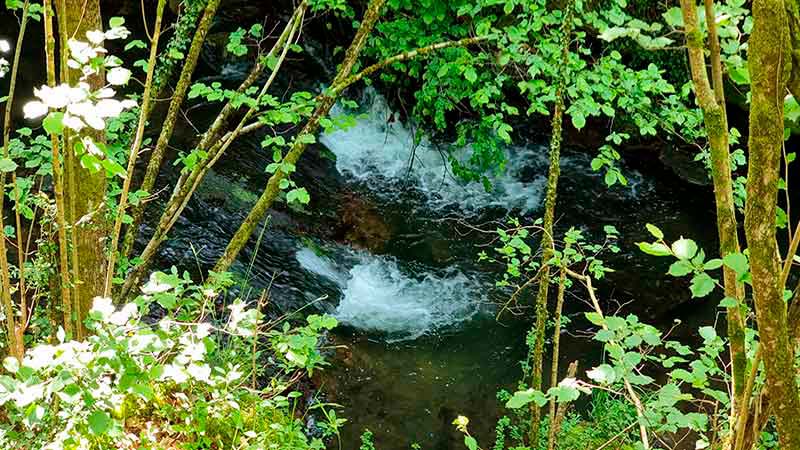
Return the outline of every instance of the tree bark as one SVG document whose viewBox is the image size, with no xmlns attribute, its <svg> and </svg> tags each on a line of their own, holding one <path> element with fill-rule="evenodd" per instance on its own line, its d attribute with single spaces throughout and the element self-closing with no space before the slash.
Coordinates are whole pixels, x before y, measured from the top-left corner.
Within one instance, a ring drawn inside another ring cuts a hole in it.
<svg viewBox="0 0 800 450">
<path fill-rule="evenodd" d="M 106 219 L 104 210 L 106 190 L 106 175 L 104 171 L 92 172 L 82 167 L 74 151 L 74 145 L 78 137 L 65 131 L 64 168 L 66 218 L 68 223 L 72 228 L 72 252 L 73 300 L 76 337 L 81 338 L 85 333 L 83 319 L 90 308 L 93 298 L 103 293 L 106 260 L 105 249 L 110 224 Z M 80 70 L 68 69 L 64 63 L 67 56 L 67 40 L 71 38 L 86 40 L 85 32 L 92 30 L 103 30 L 102 20 L 99 0 L 59 0 L 57 4 L 61 41 L 62 82 L 76 85 L 82 76 Z M 93 91 L 105 86 L 105 72 L 101 71 L 85 80 Z M 105 131 L 90 132 L 86 131 L 95 142 L 105 142 Z"/>
<path fill-rule="evenodd" d="M 305 136 L 314 136 L 318 131 L 321 119 L 327 116 L 341 91 L 337 87 L 345 82 L 350 75 L 372 29 L 379 18 L 382 7 L 386 0 L 371 0 L 366 10 L 360 26 L 346 53 L 338 72 L 329 89 L 318 97 L 317 105 L 312 115 L 296 139 L 290 150 L 285 157 L 283 161 L 295 165 L 306 149 L 306 145 L 300 137 Z M 279 184 L 287 175 L 278 169 L 270 178 L 264 191 L 234 235 L 213 269 L 216 272 L 224 272 L 230 267 L 258 225 L 263 219 L 280 191 Z"/>
<path fill-rule="evenodd" d="M 714 187 L 718 234 L 720 242 L 720 253 L 722 257 L 740 251 L 733 194 L 727 119 L 718 40 L 715 26 L 713 0 L 705 0 L 705 9 L 709 33 L 712 73 L 714 82 L 713 91 L 709 81 L 705 63 L 703 39 L 699 26 L 695 0 L 680 0 L 684 20 L 686 39 L 693 85 L 698 104 L 703 112 L 706 131 L 708 137 L 711 157 L 711 170 Z M 723 282 L 725 295 L 737 300 L 737 305 L 727 308 L 727 328 L 732 365 L 731 373 L 733 396 L 730 416 L 733 424 L 738 413 L 740 403 L 746 405 L 747 399 L 742 399 L 747 371 L 747 360 L 745 348 L 745 324 L 740 304 L 744 299 L 744 286 L 737 281 L 737 274 L 726 265 L 723 269 Z"/>
<path fill-rule="evenodd" d="M 573 2 L 569 2 L 566 7 L 565 18 L 563 25 L 561 43 L 562 51 L 553 117 L 552 120 L 548 177 L 544 211 L 541 247 L 542 252 L 539 279 L 539 285 L 535 305 L 534 345 L 531 357 L 531 388 L 542 391 L 542 372 L 546 322 L 548 318 L 548 295 L 550 279 L 550 263 L 554 250 L 553 230 L 558 183 L 560 175 L 560 154 L 562 139 L 562 129 L 563 113 L 565 106 L 565 92 L 568 74 L 569 46 L 572 27 Z M 531 417 L 529 435 L 529 445 L 535 448 L 538 444 L 540 427 L 541 409 L 535 403 L 531 403 L 530 411 Z"/>
<path fill-rule="evenodd" d="M 182 65 L 182 70 L 175 89 L 155 147 L 152 151 L 140 189 L 152 194 L 159 171 L 160 171 L 165 153 L 173 132 L 184 100 L 191 83 L 191 78 L 197 64 L 206 37 L 211 27 L 221 0 L 209 0 L 199 24 L 186 59 Z M 140 203 L 131 209 L 132 220 L 127 228 L 122 247 L 122 255 L 128 256 L 133 246 L 142 216 L 144 205 Z"/>
<path fill-rule="evenodd" d="M 783 0 L 754 0 L 752 10 L 754 25 L 749 44 L 749 70 L 751 77 L 751 94 L 748 180 L 745 219 L 745 228 L 750 257 L 753 292 L 763 358 L 772 407 L 776 420 L 781 449 L 800 449 L 800 395 L 795 379 L 794 354 L 789 335 L 786 306 L 779 283 L 781 271 L 776 251 L 776 228 L 775 224 L 781 150 L 784 130 L 783 101 L 787 84 L 791 60 L 789 52 L 789 25 Z"/>
</svg>

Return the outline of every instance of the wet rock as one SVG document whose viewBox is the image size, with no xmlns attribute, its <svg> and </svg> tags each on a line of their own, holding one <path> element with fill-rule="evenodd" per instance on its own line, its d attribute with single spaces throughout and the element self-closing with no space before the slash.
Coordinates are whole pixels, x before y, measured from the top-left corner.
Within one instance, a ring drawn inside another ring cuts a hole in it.
<svg viewBox="0 0 800 450">
<path fill-rule="evenodd" d="M 392 232 L 389 225 L 385 221 L 375 205 L 365 198 L 357 196 L 352 193 L 345 193 L 339 211 L 340 222 L 339 227 L 339 237 L 346 242 L 355 247 L 366 249 L 372 252 L 380 252 L 392 236 Z"/>
<path fill-rule="evenodd" d="M 695 155 L 682 149 L 670 146 L 664 146 L 659 155 L 659 159 L 663 164 L 671 169 L 677 176 L 683 180 L 696 185 L 710 185 L 711 183 L 708 173 L 702 162 L 694 160 Z"/>
</svg>

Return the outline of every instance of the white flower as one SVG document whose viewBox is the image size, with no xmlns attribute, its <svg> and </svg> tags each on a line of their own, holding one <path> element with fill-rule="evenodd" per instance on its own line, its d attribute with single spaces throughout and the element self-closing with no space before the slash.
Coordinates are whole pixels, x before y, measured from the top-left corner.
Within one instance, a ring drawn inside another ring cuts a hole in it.
<svg viewBox="0 0 800 450">
<path fill-rule="evenodd" d="M 0 52 L 5 53 L 9 52 L 11 48 L 11 47 L 8 41 L 6 40 L 0 40 Z"/>
<path fill-rule="evenodd" d="M 101 31 L 97 30 L 91 30 L 86 32 L 86 36 L 92 44 L 93 44 L 97 45 L 102 43 L 105 39 L 105 35 L 106 34 Z"/>
<path fill-rule="evenodd" d="M 192 342 L 186 346 L 183 351 L 180 360 L 197 361 L 203 360 L 206 353 L 206 348 L 203 342 Z"/>
<path fill-rule="evenodd" d="M 28 350 L 23 361 L 23 366 L 28 367 L 34 370 L 39 370 L 51 364 L 55 357 L 57 348 L 51 345 L 42 344 Z"/>
<path fill-rule="evenodd" d="M 114 27 L 105 32 L 105 37 L 110 40 L 119 39 L 126 39 L 130 35 L 130 31 L 124 27 Z"/>
<path fill-rule="evenodd" d="M 62 122 L 64 126 L 77 131 L 81 131 L 86 125 L 81 119 L 76 116 L 67 113 L 64 116 Z"/>
<path fill-rule="evenodd" d="M 21 409 L 32 403 L 37 401 L 44 397 L 45 391 L 45 383 L 32 385 L 22 384 L 17 388 L 11 396 L 15 402 L 16 407 Z"/>
<path fill-rule="evenodd" d="M 35 119 L 42 116 L 47 114 L 49 110 L 47 106 L 43 103 L 39 101 L 32 101 L 27 103 L 23 107 L 24 117 L 30 119 Z"/>
<path fill-rule="evenodd" d="M 166 292 L 173 288 L 172 286 L 166 283 L 163 283 L 158 280 L 157 272 L 156 274 L 155 272 L 151 274 L 150 278 L 146 284 L 141 287 L 142 292 L 146 294 L 156 294 Z"/>
<path fill-rule="evenodd" d="M 43 86 L 38 89 L 34 89 L 34 95 L 37 97 L 50 108 L 59 109 L 67 106 L 70 102 L 70 98 L 72 94 L 72 88 L 66 84 L 62 84 L 53 88 L 47 86 Z"/>
<path fill-rule="evenodd" d="M 136 107 L 137 105 L 136 101 L 128 99 L 126 99 L 121 101 L 121 104 L 123 108 L 128 109 Z"/>
<path fill-rule="evenodd" d="M 196 328 L 196 334 L 197 338 L 202 339 L 208 336 L 209 336 L 210 332 L 212 328 L 210 324 L 205 322 L 198 324 Z"/>
<path fill-rule="evenodd" d="M 100 99 L 113 97 L 116 93 L 114 89 L 106 87 L 99 90 L 95 93 L 95 97 Z"/>
<path fill-rule="evenodd" d="M 101 47 L 93 47 L 85 42 L 72 39 L 68 39 L 68 46 L 70 54 L 75 61 L 81 64 L 87 64 L 90 59 L 97 57 L 99 53 L 105 53 L 106 51 Z"/>
<path fill-rule="evenodd" d="M 560 381 L 558 385 L 560 387 L 564 387 L 578 390 L 585 393 L 591 393 L 591 389 L 579 382 L 576 378 L 568 377 Z"/>
<path fill-rule="evenodd" d="M 133 316 L 137 313 L 138 309 L 136 304 L 132 303 L 128 303 L 121 309 L 110 316 L 109 321 L 110 323 L 115 325 L 120 326 L 126 325 Z"/>
<path fill-rule="evenodd" d="M 97 114 L 91 113 L 93 114 L 84 115 L 83 118 L 86 123 L 91 127 L 97 130 L 103 130 L 105 127 L 105 123 Z"/>
<path fill-rule="evenodd" d="M 104 129 L 105 123 L 100 115 L 99 115 L 95 105 L 88 101 L 73 103 L 67 106 L 67 111 L 68 113 L 82 117 L 84 122 L 93 128 L 100 130 Z"/>
<path fill-rule="evenodd" d="M 127 69 L 120 67 L 114 67 L 107 72 L 107 80 L 110 84 L 115 85 L 123 85 L 127 84 L 131 76 L 131 71 Z"/>
<path fill-rule="evenodd" d="M 89 96 L 89 92 L 91 88 L 87 83 L 80 82 L 77 87 L 72 87 L 69 89 L 68 96 L 70 102 L 80 102 L 84 100 Z"/>
<path fill-rule="evenodd" d="M 102 99 L 95 105 L 95 109 L 98 116 L 103 118 L 110 117 L 118 117 L 122 113 L 124 109 L 120 101 L 113 99 Z"/>
<path fill-rule="evenodd" d="M 99 314 L 103 321 L 105 321 L 115 312 L 115 308 L 111 299 L 106 297 L 98 297 L 93 298 L 93 304 L 90 313 L 94 312 Z"/>
<path fill-rule="evenodd" d="M 82 116 L 91 115 L 95 114 L 93 110 L 94 106 L 91 102 L 87 101 L 78 102 L 72 103 L 67 106 L 67 112 L 76 115 Z"/>
<path fill-rule="evenodd" d="M 181 384 L 188 380 L 188 376 L 184 368 L 173 364 L 165 365 L 160 378 L 163 379 L 172 380 L 176 383 Z"/>
<path fill-rule="evenodd" d="M 211 367 L 207 364 L 202 364 L 202 365 L 194 363 L 188 366 L 188 371 L 194 379 L 205 382 L 206 383 L 210 383 Z"/>
<path fill-rule="evenodd" d="M 81 67 L 82 77 L 81 79 L 85 79 L 97 73 L 99 71 L 93 67 L 89 65 L 85 65 Z"/>
<path fill-rule="evenodd" d="M 86 151 L 90 154 L 101 158 L 105 156 L 104 152 L 98 147 L 92 139 L 88 137 L 81 138 L 83 144 Z"/>
</svg>

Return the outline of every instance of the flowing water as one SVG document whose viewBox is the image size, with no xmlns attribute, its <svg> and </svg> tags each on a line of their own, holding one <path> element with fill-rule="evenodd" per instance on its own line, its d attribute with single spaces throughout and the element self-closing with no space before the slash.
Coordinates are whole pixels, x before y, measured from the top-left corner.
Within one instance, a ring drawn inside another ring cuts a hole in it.
<svg viewBox="0 0 800 450">
<path fill-rule="evenodd" d="M 355 124 L 319 137 L 323 147 L 312 147 L 298 166 L 297 182 L 309 189 L 313 200 L 305 212 L 280 207 L 271 212 L 271 222 L 260 240 L 254 237 L 236 265 L 255 290 L 271 285 L 273 302 L 287 312 L 314 301 L 314 307 L 337 317 L 342 325 L 331 334 L 331 364 L 317 379 L 328 399 L 344 406 L 339 415 L 349 419 L 342 436 L 344 449 L 358 448 L 360 432 L 369 427 L 380 450 L 400 450 L 417 441 L 426 449 L 460 449 L 464 444 L 450 422 L 460 413 L 471 417 L 471 429 L 486 443 L 502 410 L 495 396 L 498 389 L 513 389 L 520 376 L 531 312 L 495 320 L 496 303 L 506 300 L 509 292 L 494 288 L 500 269 L 476 261 L 488 238 L 470 228 L 507 215 L 535 218 L 540 212 L 547 166 L 546 145 L 534 143 L 508 148 L 509 170 L 493 177 L 491 193 L 477 183 L 462 184 L 451 176 L 443 146 L 421 139 L 415 143 L 413 128 L 398 121 L 381 96 L 367 91 Z M 666 262 L 639 254 L 633 243 L 648 238 L 643 223 L 657 223 L 669 236 L 690 235 L 710 249 L 714 244 L 710 192 L 683 184 L 660 165 L 623 165 L 631 185 L 606 188 L 601 175 L 589 170 L 590 156 L 567 149 L 562 160 L 557 227 L 562 232 L 571 225 L 582 229 L 590 238 L 601 239 L 603 224 L 615 224 L 622 234 L 620 254 L 608 256 L 608 264 L 618 270 L 599 287 L 610 308 L 624 304 L 626 310 L 657 321 L 666 312 L 681 314 L 680 304 L 690 299 L 687 286 L 666 278 Z M 240 141 L 236 159 L 221 163 L 184 214 L 175 237 L 161 254 L 163 264 L 210 266 L 267 180 L 263 170 L 271 156 L 258 148 L 258 136 Z M 577 358 L 586 370 L 602 355 L 591 341 L 566 334 L 562 337 L 562 368 Z M 581 318 L 585 307 L 579 295 L 568 299 L 567 312 L 576 328 L 586 327 Z M 369 236 L 360 241 L 354 234 Z"/>
<path fill-rule="evenodd" d="M 516 214 L 530 219 L 540 214 L 546 170 L 546 146 L 537 141 L 508 149 L 508 170 L 493 177 L 491 193 L 478 183 L 459 183 L 450 173 L 444 145 L 415 137 L 416 129 L 401 122 L 380 96 L 369 92 L 362 102 L 363 110 L 353 126 L 320 137 L 321 144 L 336 156 L 334 162 L 320 146 L 310 148 L 299 165 L 295 180 L 310 191 L 313 200 L 304 212 L 280 206 L 271 212 L 269 226 L 245 248 L 234 269 L 244 275 L 248 286 L 241 294 L 251 296 L 270 285 L 274 307 L 283 312 L 294 311 L 312 302 L 315 309 L 335 315 L 342 325 L 331 334 L 331 364 L 317 380 L 330 400 L 344 405 L 339 415 L 349 419 L 342 436 L 342 449 L 356 449 L 363 429 L 370 427 L 380 450 L 406 450 L 413 441 L 429 450 L 463 449 L 463 442 L 450 423 L 459 414 L 470 416 L 473 433 L 487 443 L 501 408 L 494 395 L 498 389 L 513 389 L 521 373 L 519 364 L 526 352 L 524 341 L 532 319 L 529 310 L 522 316 L 495 320 L 496 304 L 509 294 L 494 287 L 499 268 L 477 263 L 476 257 L 488 237 L 472 230 L 488 220 Z M 625 304 L 625 308 L 657 321 L 666 311 L 681 314 L 680 304 L 689 300 L 687 285 L 665 279 L 666 263 L 638 254 L 633 243 L 648 238 L 643 226 L 647 222 L 657 223 L 669 236 L 690 235 L 710 249 L 714 244 L 710 191 L 686 186 L 659 164 L 655 154 L 642 157 L 646 164 L 631 162 L 624 167 L 632 186 L 606 189 L 600 175 L 591 173 L 587 154 L 566 150 L 562 161 L 557 228 L 563 232 L 570 224 L 599 239 L 604 224 L 614 224 L 622 232 L 622 252 L 607 261 L 618 270 L 600 287 L 608 305 Z M 265 168 L 272 156 L 259 148 L 259 135 L 239 139 L 194 197 L 159 255 L 161 266 L 207 269 L 212 265 L 266 183 Z M 565 334 L 562 338 L 562 366 L 577 358 L 586 370 L 601 356 L 592 342 Z M 566 307 L 575 327 L 581 327 L 581 298 L 571 296 Z M 42 73 L 21 79 L 20 92 L 29 92 Z M 22 60 L 39 61 L 41 48 L 30 46 Z M 192 140 L 194 132 L 188 127 L 176 137 Z M 710 317 L 714 309 L 702 314 L 692 305 L 693 317 Z M 14 17 L 5 14 L 3 23 L 16 28 Z M 199 108 L 192 117 L 210 114 L 207 109 Z M 33 30 L 31 40 L 42 42 L 39 31 Z"/>
</svg>

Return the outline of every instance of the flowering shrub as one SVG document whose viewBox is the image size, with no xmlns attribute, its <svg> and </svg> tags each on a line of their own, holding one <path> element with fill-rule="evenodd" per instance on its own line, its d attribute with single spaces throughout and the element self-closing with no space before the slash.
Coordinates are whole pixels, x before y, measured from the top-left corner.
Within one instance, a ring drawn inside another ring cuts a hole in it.
<svg viewBox="0 0 800 450">
<path fill-rule="evenodd" d="M 192 448 L 223 448 L 246 449 L 286 448 L 297 449 L 322 448 L 321 440 L 307 440 L 300 421 L 289 412 L 294 407 L 298 393 L 283 394 L 288 388 L 288 382 L 274 377 L 265 389 L 256 389 L 250 378 L 255 367 L 247 365 L 254 339 L 264 335 L 261 313 L 238 300 L 231 305 L 226 320 L 211 320 L 206 313 L 221 286 L 191 286 L 174 271 L 170 273 L 155 273 L 134 302 L 116 308 L 109 298 L 96 297 L 89 313 L 88 326 L 93 334 L 82 342 L 65 340 L 64 332 L 59 330 L 57 343 L 38 345 L 29 349 L 22 361 L 9 357 L 2 363 L 9 374 L 0 376 L 0 444 L 0 448 L 49 449 L 172 448 L 176 442 Z M 272 331 L 268 338 L 287 372 L 312 369 L 323 362 L 317 350 L 319 333 L 336 325 L 334 318 L 318 317 L 309 320 L 309 326 L 294 330 L 287 325 L 279 332 Z M 152 325 L 141 318 L 156 303 L 167 304 L 167 315 Z M 296 336 L 303 336 L 302 345 L 292 343 Z"/>
<path fill-rule="evenodd" d="M 78 134 L 87 127 L 96 130 L 105 130 L 108 120 L 119 117 L 123 111 L 136 107 L 137 103 L 131 99 L 117 100 L 115 87 L 126 85 L 131 77 L 131 71 L 121 66 L 122 62 L 120 58 L 108 54 L 102 45 L 106 40 L 125 39 L 130 33 L 124 26 L 124 19 L 113 17 L 110 21 L 110 30 L 104 31 L 94 30 L 86 32 L 88 42 L 69 38 L 68 44 L 69 58 L 67 64 L 70 68 L 82 71 L 80 80 L 75 87 L 65 83 L 52 87 L 46 85 L 33 90 L 37 99 L 24 104 L 23 111 L 27 119 L 36 119 L 46 115 L 42 125 L 48 133 L 61 135 L 66 127 Z M 126 170 L 112 158 L 110 152 L 103 143 L 97 142 L 87 136 L 82 136 L 74 149 L 79 157 L 83 167 L 96 171 L 103 168 L 111 175 L 125 178 Z M 89 77 L 97 75 L 105 70 L 106 84 L 98 89 L 93 89 L 87 81 Z"/>
</svg>

